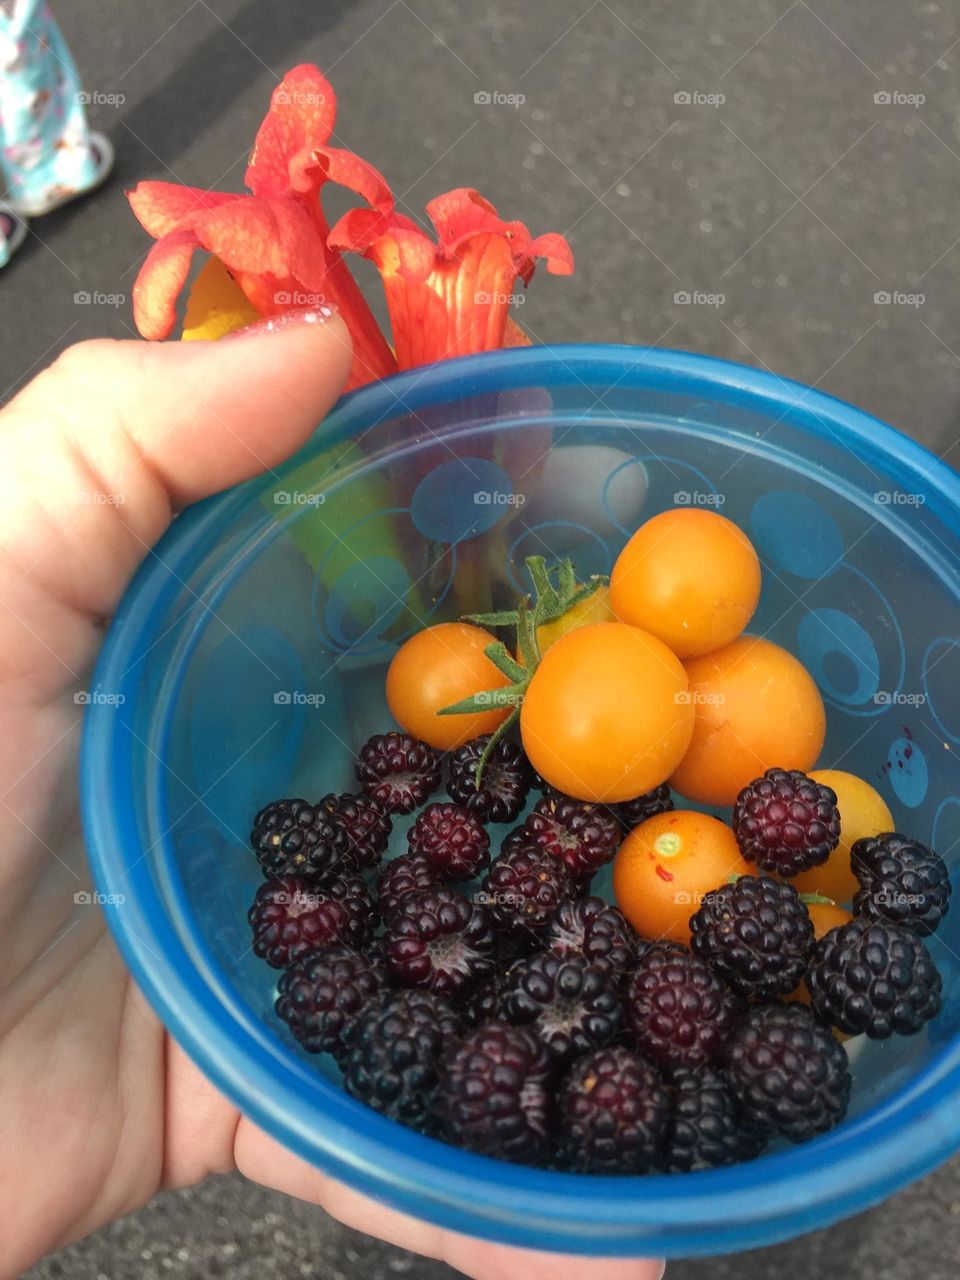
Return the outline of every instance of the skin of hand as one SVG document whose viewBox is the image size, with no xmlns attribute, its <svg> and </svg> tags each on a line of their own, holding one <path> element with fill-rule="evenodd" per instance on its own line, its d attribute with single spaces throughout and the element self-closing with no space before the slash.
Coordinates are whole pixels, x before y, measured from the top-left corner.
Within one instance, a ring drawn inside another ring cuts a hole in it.
<svg viewBox="0 0 960 1280">
<path fill-rule="evenodd" d="M 181 507 L 275 466 L 304 442 L 337 397 L 350 365 L 349 337 L 340 318 L 315 315 L 265 330 L 262 325 L 218 343 L 86 342 L 68 350 L 0 412 L 0 803 L 4 831 L 0 873 L 0 1189 L 0 1278 L 12 1280 L 39 1257 L 142 1205 L 162 1189 L 187 1186 L 211 1173 L 238 1170 L 255 1181 L 320 1205 L 343 1222 L 487 1280 L 658 1280 L 659 1261 L 589 1259 L 508 1248 L 438 1229 L 371 1202 L 283 1149 L 224 1099 L 170 1038 L 128 975 L 109 935 L 99 906 L 74 902 L 90 884 L 79 824 L 76 771 L 81 712 L 72 695 L 88 680 L 106 625 L 132 574 Z"/>
</svg>

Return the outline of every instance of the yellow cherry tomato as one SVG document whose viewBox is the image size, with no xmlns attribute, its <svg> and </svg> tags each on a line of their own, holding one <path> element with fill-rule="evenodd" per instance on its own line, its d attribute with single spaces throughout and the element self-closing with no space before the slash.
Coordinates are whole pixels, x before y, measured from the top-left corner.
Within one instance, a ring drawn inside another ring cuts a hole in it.
<svg viewBox="0 0 960 1280">
<path fill-rule="evenodd" d="M 417 633 L 405 642 L 396 653 L 387 672 L 386 695 L 391 713 L 403 729 L 437 749 L 451 750 L 480 735 L 492 733 L 509 714 L 509 708 L 445 716 L 437 715 L 441 709 L 479 693 L 502 687 L 509 682 L 485 654 L 485 647 L 496 641 L 490 633 L 477 626 L 458 622 L 438 624 Z"/>
<path fill-rule="evenodd" d="M 610 588 L 605 585 L 599 585 L 590 595 L 579 601 L 559 617 L 540 625 L 537 629 L 538 644 L 542 655 L 565 634 L 580 627 L 596 623 L 617 621 L 610 602 Z"/>
<path fill-rule="evenodd" d="M 611 604 L 618 617 L 657 636 L 682 658 L 701 655 L 726 645 L 742 633 L 756 609 L 761 587 L 760 562 L 750 541 L 736 524 L 713 511 L 680 507 L 662 513 L 643 523 L 618 556 L 611 575 Z"/>
<path fill-rule="evenodd" d="M 856 775 L 843 771 L 827 769 L 813 772 L 810 776 L 816 781 L 833 789 L 836 794 L 841 822 L 840 842 L 826 862 L 792 878 L 791 883 L 802 893 L 818 893 L 838 903 L 850 903 L 859 886 L 851 868 L 851 849 L 856 840 L 895 830 L 894 818 L 884 800 L 871 785 Z"/>
<path fill-rule="evenodd" d="M 634 828 L 620 847 L 613 865 L 613 886 L 618 907 L 641 935 L 651 939 L 665 937 L 688 945 L 690 938 L 690 918 L 699 908 L 705 896 L 725 884 L 732 875 L 749 875 L 755 872 L 742 857 L 731 829 L 718 819 L 695 811 L 674 810 L 656 815 Z"/>
<path fill-rule="evenodd" d="M 690 742 L 694 720 L 688 680 L 681 663 L 661 641 L 641 630 L 616 621 L 578 627 L 560 638 L 549 649 L 533 675 L 522 706 L 520 724 L 523 745 L 533 765 L 550 784 L 569 795 L 594 802 L 616 802 L 637 796 L 662 783 L 681 760 Z"/>
<path fill-rule="evenodd" d="M 696 718 L 690 748 L 670 779 L 670 786 L 681 795 L 700 804 L 731 806 L 742 788 L 772 767 L 808 771 L 815 763 L 824 743 L 826 720 L 822 698 L 811 676 L 797 659 L 781 647 L 759 637 L 743 636 L 719 650 L 684 663 L 691 683 Z"/>
</svg>

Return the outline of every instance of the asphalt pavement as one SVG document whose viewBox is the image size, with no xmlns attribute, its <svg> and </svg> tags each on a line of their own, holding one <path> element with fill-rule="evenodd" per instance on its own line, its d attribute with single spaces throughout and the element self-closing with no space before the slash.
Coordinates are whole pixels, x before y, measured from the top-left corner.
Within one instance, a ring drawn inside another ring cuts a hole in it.
<svg viewBox="0 0 960 1280">
<path fill-rule="evenodd" d="M 475 185 L 507 215 L 569 235 L 578 263 L 573 279 L 536 278 L 521 319 L 535 339 L 629 341 L 709 352 L 813 384 L 876 413 L 955 463 L 960 385 L 960 10 L 932 0 L 884 0 L 832 8 L 817 0 L 690 1 L 554 0 L 548 5 L 415 0 L 151 0 L 87 0 L 55 6 L 95 104 L 90 115 L 117 145 L 116 177 L 102 192 L 36 223 L 30 241 L 0 277 L 0 399 L 7 397 L 69 344 L 91 336 L 133 337 L 130 292 L 148 242 L 126 206 L 122 191 L 145 177 L 240 191 L 246 155 L 270 92 L 286 67 L 313 60 L 330 74 L 341 102 L 336 138 L 384 170 L 409 213 L 419 213 L 428 198 L 453 186 Z M 338 1280 L 399 1275 L 435 1280 L 454 1274 L 336 1225 L 320 1211 L 232 1178 L 216 1178 L 191 1191 L 172 1194 L 34 1267 L 29 1279 L 152 1280 L 156 1277 Z M 726 1259 L 670 1264 L 673 1280 L 779 1277 L 953 1277 L 960 1253 L 960 1163 L 953 1163 L 869 1214 L 787 1245 Z"/>
</svg>

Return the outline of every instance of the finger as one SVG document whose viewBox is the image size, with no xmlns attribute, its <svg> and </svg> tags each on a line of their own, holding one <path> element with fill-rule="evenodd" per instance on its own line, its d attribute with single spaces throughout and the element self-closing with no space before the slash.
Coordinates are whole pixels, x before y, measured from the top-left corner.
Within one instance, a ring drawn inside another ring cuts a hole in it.
<svg viewBox="0 0 960 1280">
<path fill-rule="evenodd" d="M 337 316 L 313 313 L 314 322 L 287 323 L 269 332 L 252 332 L 214 343 L 89 342 L 72 348 L 19 395 L 0 415 L 0 507 L 3 511 L 0 572 L 0 647 L 11 666 L 68 681 L 90 655 L 92 637 L 76 626 L 78 614 L 96 621 L 112 612 L 131 575 L 168 525 L 173 510 L 279 464 L 309 436 L 333 403 L 345 382 L 352 356 L 346 327 Z"/>
<path fill-rule="evenodd" d="M 234 1149 L 238 1169 L 253 1180 L 319 1205 L 349 1227 L 371 1234 L 399 1247 L 448 1263 L 473 1280 L 660 1280 L 665 1264 L 656 1259 L 618 1259 L 592 1258 L 515 1248 L 444 1230 L 377 1203 L 325 1175 L 275 1142 L 245 1118 L 238 1127 Z"/>
</svg>

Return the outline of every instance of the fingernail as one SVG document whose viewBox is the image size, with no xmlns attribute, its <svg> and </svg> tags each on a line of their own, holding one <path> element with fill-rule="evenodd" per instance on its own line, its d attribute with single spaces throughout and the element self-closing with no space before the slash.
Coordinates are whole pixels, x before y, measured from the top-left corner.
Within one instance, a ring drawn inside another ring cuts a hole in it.
<svg viewBox="0 0 960 1280">
<path fill-rule="evenodd" d="M 261 319 L 249 325 L 225 335 L 225 339 L 255 336 L 267 333 L 274 333 L 303 326 L 320 326 L 339 313 L 337 307 L 329 302 L 300 308 L 292 308 Z"/>
</svg>

